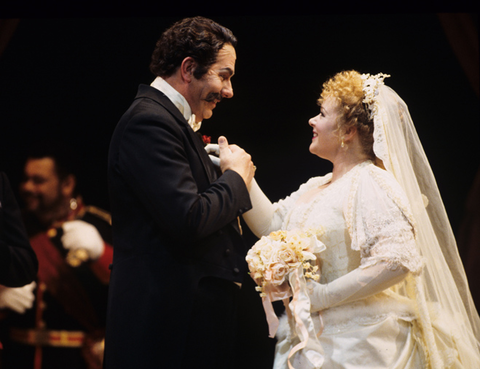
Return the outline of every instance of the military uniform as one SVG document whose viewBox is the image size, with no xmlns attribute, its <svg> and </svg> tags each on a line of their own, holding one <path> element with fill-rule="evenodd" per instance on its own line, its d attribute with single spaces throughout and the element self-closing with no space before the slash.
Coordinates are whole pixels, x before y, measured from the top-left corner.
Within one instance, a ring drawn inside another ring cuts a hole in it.
<svg viewBox="0 0 480 369">
<path fill-rule="evenodd" d="M 66 220 L 82 220 L 95 226 L 105 243 L 104 254 L 97 260 L 91 262 L 85 249 L 67 250 L 63 247 L 61 239 L 63 231 L 61 222 L 48 229 L 43 229 L 35 219 L 25 218 L 25 222 L 32 246 L 39 260 L 39 268 L 35 302 L 33 307 L 24 314 L 16 314 L 12 312 L 8 318 L 8 337 L 4 344 L 3 365 L 2 369 L 47 369 L 64 368 L 73 369 L 100 368 L 103 357 L 103 348 L 109 269 L 113 256 L 110 214 L 98 208 L 86 205 L 79 199 L 72 199 L 71 211 Z"/>
</svg>

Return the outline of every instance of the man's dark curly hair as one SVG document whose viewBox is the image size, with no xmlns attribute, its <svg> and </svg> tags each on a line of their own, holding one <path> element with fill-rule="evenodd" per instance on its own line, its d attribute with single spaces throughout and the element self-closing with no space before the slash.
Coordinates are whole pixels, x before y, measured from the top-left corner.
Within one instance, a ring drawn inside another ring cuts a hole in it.
<svg viewBox="0 0 480 369">
<path fill-rule="evenodd" d="M 194 17 L 192 18 L 186 18 L 177 22 L 164 32 L 156 44 L 150 65 L 150 71 L 155 75 L 163 78 L 171 76 L 180 66 L 182 62 L 185 58 L 190 56 L 198 63 L 198 67 L 194 70 L 194 77 L 200 79 L 216 61 L 219 50 L 226 44 L 231 44 L 234 48 L 237 42 L 236 38 L 230 30 L 209 19 L 202 17 Z"/>
<path fill-rule="evenodd" d="M 64 181 L 69 175 L 73 175 L 76 179 L 76 184 L 73 195 L 76 197 L 82 188 L 81 171 L 81 158 L 79 155 L 68 143 L 59 141 L 54 139 L 42 139 L 32 143 L 23 155 L 24 168 L 28 160 L 35 160 L 49 158 L 53 160 L 55 173 L 60 181 Z"/>
</svg>

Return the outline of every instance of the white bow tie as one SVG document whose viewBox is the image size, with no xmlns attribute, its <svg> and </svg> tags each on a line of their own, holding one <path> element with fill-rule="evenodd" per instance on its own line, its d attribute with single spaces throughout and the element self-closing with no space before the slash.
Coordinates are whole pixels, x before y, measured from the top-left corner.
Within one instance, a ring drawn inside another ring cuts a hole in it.
<svg viewBox="0 0 480 369">
<path fill-rule="evenodd" d="M 196 122 L 196 118 L 195 114 L 192 114 L 189 119 L 188 122 L 188 123 L 194 131 L 195 132 L 199 130 L 202 122 Z"/>
</svg>

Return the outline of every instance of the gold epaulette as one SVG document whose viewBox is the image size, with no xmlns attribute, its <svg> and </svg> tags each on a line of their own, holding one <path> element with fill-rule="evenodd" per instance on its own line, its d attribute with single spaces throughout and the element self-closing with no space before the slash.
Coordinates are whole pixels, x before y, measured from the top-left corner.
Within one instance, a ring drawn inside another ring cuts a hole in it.
<svg viewBox="0 0 480 369">
<path fill-rule="evenodd" d="M 105 210 L 102 209 L 95 206 L 92 206 L 90 205 L 85 207 L 86 212 L 92 213 L 93 214 L 99 217 L 107 222 L 111 225 L 111 217 L 110 213 Z"/>
</svg>

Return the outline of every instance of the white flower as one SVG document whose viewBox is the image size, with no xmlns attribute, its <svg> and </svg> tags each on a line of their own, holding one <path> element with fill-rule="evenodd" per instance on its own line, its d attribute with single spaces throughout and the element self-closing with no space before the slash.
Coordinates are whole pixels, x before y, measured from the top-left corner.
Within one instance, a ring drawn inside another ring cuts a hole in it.
<svg viewBox="0 0 480 369">
<path fill-rule="evenodd" d="M 287 281 L 289 273 L 296 269 L 302 264 L 306 272 L 306 277 L 311 279 L 318 280 L 320 276 L 316 273 L 319 268 L 309 263 L 316 260 L 315 254 L 325 250 L 325 245 L 319 241 L 317 237 L 323 233 L 323 229 L 308 229 L 303 231 L 298 230 L 286 231 L 282 230 L 273 232 L 268 236 L 263 236 L 248 252 L 246 258 L 251 275 L 258 285 L 256 288 L 262 298 L 266 296 L 266 288 L 270 291 L 283 284 Z"/>
</svg>

